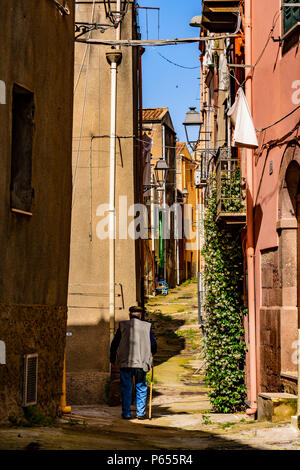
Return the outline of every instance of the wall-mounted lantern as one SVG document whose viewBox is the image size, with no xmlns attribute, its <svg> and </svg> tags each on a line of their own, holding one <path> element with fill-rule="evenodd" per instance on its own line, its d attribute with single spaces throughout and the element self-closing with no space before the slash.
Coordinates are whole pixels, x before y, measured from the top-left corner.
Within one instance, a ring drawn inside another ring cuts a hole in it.
<svg viewBox="0 0 300 470">
<path fill-rule="evenodd" d="M 123 0 L 119 2 L 120 7 L 117 1 L 108 0 L 104 0 L 104 4 L 106 16 L 117 29 L 118 26 L 122 21 L 127 12 L 129 3 L 128 0 Z"/>
<path fill-rule="evenodd" d="M 199 141 L 200 131 L 201 131 L 201 127 L 203 123 L 201 119 L 200 114 L 197 112 L 195 107 L 190 107 L 188 112 L 186 114 L 185 120 L 183 123 L 185 130 L 187 142 L 190 147 L 194 152 L 196 148 Z M 198 136 L 196 140 L 192 140 L 192 138 L 188 129 L 192 127 L 200 129 L 199 130 L 197 134 L 197 136 Z"/>
<path fill-rule="evenodd" d="M 167 175 L 167 171 L 171 168 L 169 168 L 165 159 L 161 158 L 157 161 L 154 171 L 155 171 L 155 176 L 157 184 L 161 187 L 166 183 Z"/>
</svg>

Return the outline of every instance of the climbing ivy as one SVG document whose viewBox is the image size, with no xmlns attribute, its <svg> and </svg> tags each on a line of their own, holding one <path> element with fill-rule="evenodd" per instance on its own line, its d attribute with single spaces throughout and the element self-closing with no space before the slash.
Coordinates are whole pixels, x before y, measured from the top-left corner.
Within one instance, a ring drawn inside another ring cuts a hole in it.
<svg viewBox="0 0 300 470">
<path fill-rule="evenodd" d="M 221 175 L 221 200 L 222 206 L 221 210 L 224 212 L 241 212 L 245 211 L 245 207 L 244 198 L 241 189 L 241 184 L 244 180 L 241 176 L 240 168 L 236 167 L 235 169 L 229 172 L 224 170 Z"/>
<path fill-rule="evenodd" d="M 233 412 L 243 408 L 245 399 L 245 378 L 244 374 L 245 348 L 243 321 L 243 316 L 246 312 L 243 303 L 243 266 L 240 233 L 236 230 L 231 230 L 224 224 L 216 222 L 217 210 L 217 195 L 215 177 L 210 182 L 211 191 L 208 197 L 204 223 L 205 235 L 205 243 L 203 253 L 205 264 L 204 280 L 206 288 L 205 309 L 206 314 L 205 323 L 206 369 L 206 381 L 210 389 L 209 395 L 212 406 L 215 411 L 224 413 Z"/>
</svg>

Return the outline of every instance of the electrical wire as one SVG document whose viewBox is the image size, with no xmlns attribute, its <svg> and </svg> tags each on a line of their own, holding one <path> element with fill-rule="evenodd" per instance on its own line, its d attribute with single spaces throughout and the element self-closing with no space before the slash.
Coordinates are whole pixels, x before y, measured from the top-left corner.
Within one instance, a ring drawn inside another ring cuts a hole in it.
<svg viewBox="0 0 300 470">
<path fill-rule="evenodd" d="M 74 88 L 74 94 L 75 94 L 79 81 L 83 68 L 87 52 L 89 45 L 90 44 L 86 44 L 85 51 L 83 57 L 78 75 Z M 90 22 L 91 23 L 93 22 L 95 7 L 95 0 L 93 0 L 92 11 Z M 88 36 L 89 39 L 91 35 L 91 31 L 89 31 Z"/>
<path fill-rule="evenodd" d="M 194 67 L 184 66 L 174 62 L 169 59 L 156 50 L 156 48 L 154 48 L 155 51 L 158 55 L 169 63 L 180 68 L 193 70 L 194 69 L 199 69 L 200 67 L 200 62 L 198 66 Z"/>
<path fill-rule="evenodd" d="M 264 128 L 257 130 L 256 128 L 256 132 L 262 132 L 272 127 L 273 127 L 290 116 L 297 111 L 300 107 L 300 105 L 298 106 L 290 112 L 272 124 Z"/>
<path fill-rule="evenodd" d="M 98 45 L 105 45 L 130 47 L 149 46 L 164 46 L 182 44 L 196 43 L 211 40 L 211 41 L 216 40 L 238 37 L 238 34 L 223 34 L 225 35 L 213 36 L 202 37 L 190 38 L 181 38 L 158 40 L 121 40 L 106 40 L 97 38 L 93 39 L 77 38 L 76 42 L 88 43 Z"/>
<path fill-rule="evenodd" d="M 80 136 L 77 149 L 77 153 L 75 167 L 73 177 L 73 184 L 72 205 L 72 210 L 75 202 L 76 183 L 77 173 L 77 172 L 80 156 L 81 145 L 82 139 L 81 140 L 83 129 L 84 119 L 86 104 L 87 95 L 88 79 L 89 73 L 90 57 L 91 45 L 90 47 L 89 45 L 88 50 L 87 68 L 86 70 L 85 85 L 83 99 L 82 113 L 81 117 L 80 132 Z M 92 16 L 92 20 L 93 19 L 95 4 L 95 0 L 93 0 Z"/>
<path fill-rule="evenodd" d="M 264 54 L 271 39 L 276 25 L 280 17 L 281 11 L 277 11 L 274 16 L 272 21 L 272 25 L 267 38 L 266 42 L 263 47 L 263 48 L 256 61 L 252 68 L 252 71 L 251 78 L 253 78 L 255 70 L 255 69 L 261 60 Z M 228 75 L 234 79 L 239 87 L 243 87 L 243 86 L 247 80 L 250 75 L 248 74 L 245 79 L 241 82 L 231 73 L 228 70 Z"/>
<path fill-rule="evenodd" d="M 279 10 L 274 15 L 271 28 L 265 44 L 264 44 L 263 48 L 256 61 L 252 68 L 252 71 L 251 78 L 253 78 L 255 71 L 256 68 L 263 56 L 272 37 L 274 30 L 279 19 L 281 14 L 281 10 Z M 238 80 L 234 77 L 233 76 L 241 88 L 245 83 L 250 75 L 248 74 L 242 83 L 240 84 Z M 234 75 L 229 74 L 232 76 Z"/>
</svg>

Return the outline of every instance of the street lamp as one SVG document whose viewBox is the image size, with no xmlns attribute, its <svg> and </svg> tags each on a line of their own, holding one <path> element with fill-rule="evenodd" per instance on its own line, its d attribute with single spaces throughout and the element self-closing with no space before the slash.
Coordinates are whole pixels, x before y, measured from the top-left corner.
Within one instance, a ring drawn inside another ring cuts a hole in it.
<svg viewBox="0 0 300 470">
<path fill-rule="evenodd" d="M 161 158 L 157 161 L 154 171 L 155 171 L 155 177 L 158 185 L 161 187 L 165 185 L 167 177 L 167 171 L 171 168 L 169 168 L 165 159 Z"/>
<path fill-rule="evenodd" d="M 128 0 L 123 0 L 119 2 L 119 6 L 118 7 L 118 2 L 110 0 L 104 0 L 104 4 L 106 16 L 111 22 L 116 29 L 118 26 L 122 21 L 127 12 L 128 8 L 129 2 Z M 113 2 L 114 6 L 112 8 L 112 4 Z"/>
<path fill-rule="evenodd" d="M 196 151 L 195 150 L 199 141 L 199 139 L 201 127 L 203 123 L 201 119 L 200 114 L 196 111 L 196 107 L 190 107 L 188 112 L 186 114 L 185 120 L 183 123 L 183 125 L 185 129 L 186 137 L 188 145 L 191 147 L 192 151 Z M 189 136 L 188 129 L 189 127 L 199 128 L 198 136 L 197 140 L 191 140 L 191 137 Z"/>
<path fill-rule="evenodd" d="M 182 195 L 184 198 L 188 196 L 188 193 L 187 188 L 184 188 L 182 191 Z"/>
</svg>

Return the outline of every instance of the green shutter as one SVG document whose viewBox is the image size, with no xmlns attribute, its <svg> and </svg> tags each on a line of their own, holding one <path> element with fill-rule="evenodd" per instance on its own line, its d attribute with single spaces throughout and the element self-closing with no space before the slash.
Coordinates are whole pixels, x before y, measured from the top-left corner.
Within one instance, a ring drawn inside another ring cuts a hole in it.
<svg viewBox="0 0 300 470">
<path fill-rule="evenodd" d="M 159 254 L 160 264 L 160 268 L 164 268 L 164 241 L 162 237 L 162 233 L 163 227 L 162 228 L 163 222 L 163 214 L 161 210 L 159 213 Z"/>
<path fill-rule="evenodd" d="M 284 28 L 284 33 L 287 33 L 293 26 L 299 22 L 300 22 L 300 7 L 285 7 L 283 8 L 283 12 L 284 18 L 283 16 Z M 283 0 L 283 3 L 288 3 L 292 4 L 295 3 L 299 3 L 299 0 Z"/>
</svg>

